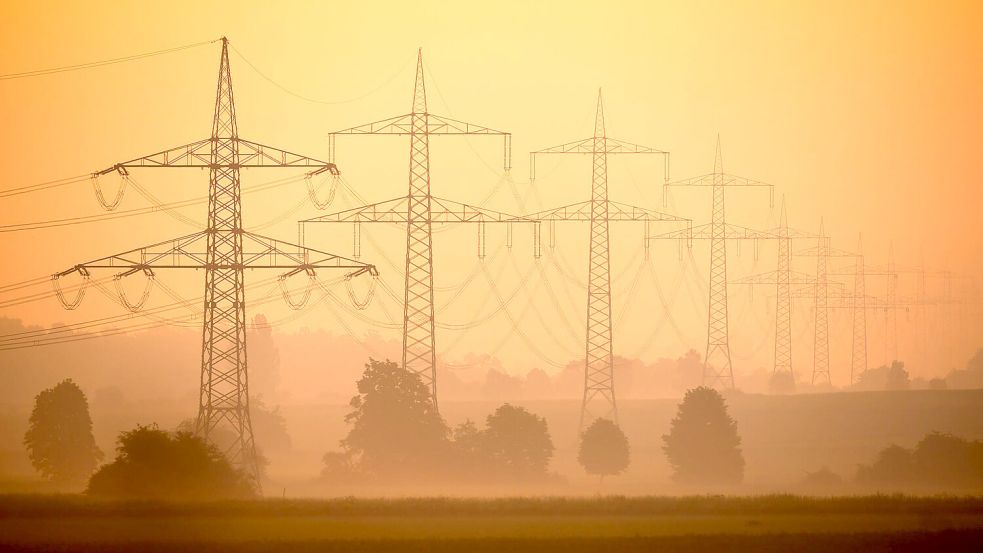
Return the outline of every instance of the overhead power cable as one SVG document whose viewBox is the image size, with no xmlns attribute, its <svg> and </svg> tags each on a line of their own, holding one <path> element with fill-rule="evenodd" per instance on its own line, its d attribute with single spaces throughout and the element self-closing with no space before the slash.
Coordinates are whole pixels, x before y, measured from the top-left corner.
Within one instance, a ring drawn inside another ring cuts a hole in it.
<svg viewBox="0 0 983 553">
<path fill-rule="evenodd" d="M 261 70 L 252 62 L 241 53 L 235 46 L 230 43 L 230 49 L 236 54 L 261 77 L 277 88 L 286 93 L 299 99 L 316 104 L 335 105 L 354 102 L 365 98 L 387 86 L 397 77 L 404 72 L 409 64 L 409 61 L 403 65 L 386 80 L 370 90 L 358 96 L 346 99 L 338 100 L 327 100 L 315 98 L 298 93 L 275 80 Z"/>
<path fill-rule="evenodd" d="M 220 39 L 215 39 L 176 47 L 133 55 L 109 59 L 37 70 L 27 71 L 0 75 L 0 80 L 9 80 L 40 76 L 92 68 L 138 60 L 161 55 L 182 51 L 217 42 Z"/>
</svg>

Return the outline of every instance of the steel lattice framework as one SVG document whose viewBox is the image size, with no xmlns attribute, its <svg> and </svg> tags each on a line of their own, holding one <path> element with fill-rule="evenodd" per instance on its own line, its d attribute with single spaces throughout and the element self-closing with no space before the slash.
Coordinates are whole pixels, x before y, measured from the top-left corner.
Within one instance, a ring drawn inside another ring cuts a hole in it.
<svg viewBox="0 0 983 553">
<path fill-rule="evenodd" d="M 199 405 L 195 428 L 197 434 L 220 448 L 233 464 L 244 469 L 258 485 L 259 471 L 249 411 L 244 275 L 244 268 L 284 269 L 292 272 L 305 271 L 312 274 L 317 269 L 344 269 L 352 276 L 364 273 L 376 274 L 375 266 L 328 253 L 279 241 L 244 231 L 241 220 L 240 169 L 246 167 L 298 167 L 315 169 L 311 173 L 338 172 L 334 164 L 240 139 L 238 135 L 233 91 L 228 56 L 228 41 L 223 37 L 211 138 L 117 164 L 95 174 L 99 175 L 117 171 L 126 176 L 128 169 L 140 167 L 196 167 L 209 169 L 208 224 L 204 231 L 80 264 L 55 276 L 60 277 L 75 271 L 87 276 L 90 269 L 123 268 L 122 276 L 140 271 L 152 274 L 153 269 L 205 269 L 205 286 Z M 219 427 L 230 429 L 233 438 L 227 443 L 214 443 Z"/>
<path fill-rule="evenodd" d="M 675 182 L 666 182 L 663 202 L 668 202 L 668 188 L 672 186 L 692 187 L 697 186 L 712 187 L 712 216 L 710 226 L 710 269 L 707 346 L 704 361 L 703 384 L 711 387 L 734 388 L 734 381 L 729 342 L 727 275 L 727 248 L 726 244 L 730 231 L 726 222 L 725 187 L 769 187 L 772 206 L 774 193 L 772 185 L 758 181 L 723 173 L 723 167 L 720 140 L 718 135 L 716 147 L 713 173 Z"/>
<path fill-rule="evenodd" d="M 778 253 L 777 270 L 730 281 L 730 284 L 769 285 L 776 286 L 775 336 L 773 373 L 786 373 L 794 378 L 792 350 L 791 315 L 792 311 L 792 284 L 813 284 L 818 277 L 791 271 L 791 244 L 793 239 L 812 239 L 816 237 L 809 233 L 792 229 L 788 225 L 785 204 L 783 197 L 779 227 L 756 237 L 755 239 L 775 239 L 778 244 Z"/>
<path fill-rule="evenodd" d="M 504 137 L 504 171 L 509 172 L 511 163 L 511 134 L 506 132 L 429 113 L 428 109 L 421 48 L 418 55 L 411 113 L 334 132 L 329 135 L 329 160 L 334 161 L 336 136 L 341 135 L 406 135 L 410 136 L 409 191 L 406 196 L 308 220 L 301 223 L 332 222 L 354 222 L 357 236 L 359 223 L 394 222 L 406 224 L 406 249 L 402 362 L 405 368 L 418 374 L 430 389 L 433 402 L 437 406 L 437 393 L 432 245 L 432 222 L 477 223 L 480 237 L 484 232 L 484 223 L 532 223 L 527 219 L 434 197 L 431 193 L 429 144 L 431 135 L 488 135 Z M 479 240 L 479 255 L 483 255 L 483 240 Z"/>
<path fill-rule="evenodd" d="M 814 285 L 814 343 L 813 368 L 811 382 L 814 386 L 819 381 L 825 381 L 826 385 L 831 385 L 831 380 L 829 364 L 828 275 L 827 259 L 830 245 L 829 238 L 825 236 L 824 225 L 821 220 L 819 236 L 817 241 L 816 272 L 816 281 Z"/>
<path fill-rule="evenodd" d="M 645 223 L 646 234 L 650 222 L 663 221 L 686 222 L 689 229 L 689 220 L 683 218 L 629 205 L 610 202 L 608 196 L 607 155 L 612 154 L 658 154 L 664 157 L 665 174 L 668 175 L 668 152 L 611 138 L 606 135 L 602 95 L 599 89 L 598 94 L 593 137 L 535 151 L 530 153 L 530 181 L 535 180 L 535 160 L 537 155 L 550 154 L 583 154 L 592 156 L 592 184 L 590 201 L 546 210 L 526 216 L 550 225 L 550 247 L 554 246 L 553 226 L 556 221 L 582 221 L 590 224 L 585 354 L 585 380 L 580 423 L 581 432 L 589 421 L 599 417 L 609 418 L 617 423 L 618 416 L 614 385 L 613 335 L 611 317 L 610 243 L 609 226 L 610 221 L 640 221 Z"/>
</svg>

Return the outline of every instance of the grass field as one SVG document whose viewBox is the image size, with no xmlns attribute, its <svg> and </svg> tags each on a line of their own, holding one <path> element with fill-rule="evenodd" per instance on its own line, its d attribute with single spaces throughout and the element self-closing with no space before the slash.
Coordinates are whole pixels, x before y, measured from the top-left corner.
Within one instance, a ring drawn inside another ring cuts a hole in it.
<svg viewBox="0 0 983 553">
<path fill-rule="evenodd" d="M 78 496 L 20 496 L 0 496 L 0 550 L 18 551 L 538 551 L 806 551 L 983 550 L 983 498 L 878 496 L 818 499 L 789 496 L 735 497 L 610 497 L 590 499 L 395 499 L 270 500 L 214 503 L 144 503 L 97 501 Z"/>
</svg>

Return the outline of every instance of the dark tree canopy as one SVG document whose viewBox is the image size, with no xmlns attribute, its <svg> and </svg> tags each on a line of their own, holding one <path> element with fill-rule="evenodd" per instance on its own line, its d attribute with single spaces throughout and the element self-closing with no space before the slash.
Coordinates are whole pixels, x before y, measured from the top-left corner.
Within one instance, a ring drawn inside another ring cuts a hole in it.
<svg viewBox="0 0 983 553">
<path fill-rule="evenodd" d="M 482 434 L 482 446 L 491 463 L 502 473 L 519 478 L 535 478 L 545 476 L 554 448 L 545 419 L 530 412 L 521 407 L 504 404 L 486 418 L 486 428 Z"/>
<path fill-rule="evenodd" d="M 705 484 L 727 484 L 738 483 L 743 479 L 744 463 L 736 423 L 729 415 L 723 397 L 716 391 L 707 387 L 698 387 L 687 392 L 671 424 L 669 435 L 663 435 L 663 449 L 674 472 L 673 478 L 680 483 Z"/>
<path fill-rule="evenodd" d="M 399 366 L 395 362 L 370 359 L 361 378 L 357 383 L 358 395 L 351 400 L 352 411 L 345 418 L 352 428 L 340 444 L 349 452 L 361 471 L 378 476 L 420 476 L 439 473 L 441 463 L 447 451 L 449 430 L 433 404 L 429 391 L 418 375 Z"/>
<path fill-rule="evenodd" d="M 587 473 L 601 477 L 619 474 L 629 467 L 630 459 L 630 451 L 628 439 L 619 426 L 609 419 L 599 418 L 594 421 L 582 435 L 578 456 L 578 462 L 583 466 Z"/>
<path fill-rule="evenodd" d="M 113 462 L 100 468 L 90 479 L 87 493 L 97 496 L 142 499 L 191 499 L 195 500 L 250 497 L 256 493 L 248 476 L 234 469 L 223 455 L 214 447 L 188 432 L 169 433 L 153 427 L 139 426 L 133 430 L 121 433 L 118 440 L 117 457 Z"/>
<path fill-rule="evenodd" d="M 45 477 L 61 485 L 81 484 L 90 476 L 103 456 L 94 440 L 87 399 L 81 390 L 70 378 L 50 389 L 46 389 L 36 396 L 33 410 L 29 420 L 29 428 L 23 438 L 33 467 Z"/>
<path fill-rule="evenodd" d="M 939 489 L 952 490 L 978 489 L 983 483 L 983 441 L 971 441 L 948 434 L 934 432 L 927 435 L 911 450 L 895 445 L 891 445 L 880 451 L 872 464 L 860 466 L 857 473 L 857 482 L 871 486 L 893 488 L 917 486 Z"/>
</svg>

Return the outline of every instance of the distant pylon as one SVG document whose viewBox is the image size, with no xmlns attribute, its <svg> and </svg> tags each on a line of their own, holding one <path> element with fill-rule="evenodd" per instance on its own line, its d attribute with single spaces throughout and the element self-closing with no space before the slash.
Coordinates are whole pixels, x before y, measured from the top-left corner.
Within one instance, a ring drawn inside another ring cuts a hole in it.
<svg viewBox="0 0 983 553">
<path fill-rule="evenodd" d="M 609 230 L 606 138 L 602 97 L 599 89 L 595 119 L 592 158 L 592 182 L 589 267 L 587 309 L 585 383 L 581 417 L 582 428 L 584 413 L 590 412 L 590 404 L 598 400 L 609 405 L 610 416 L 617 422 L 617 407 L 614 389 L 614 379 L 611 308 Z"/>
<path fill-rule="evenodd" d="M 592 159 L 592 181 L 591 196 L 588 201 L 545 210 L 525 217 L 550 225 L 550 251 L 555 245 L 552 231 L 554 223 L 565 221 L 590 223 L 590 229 L 587 297 L 584 388 L 580 422 L 580 432 L 596 418 L 607 418 L 618 423 L 618 415 L 615 388 L 613 337 L 611 309 L 610 256 L 609 223 L 614 222 L 643 223 L 645 231 L 644 248 L 648 251 L 648 233 L 651 222 L 685 222 L 688 230 L 692 225 L 687 219 L 609 200 L 607 176 L 607 155 L 646 154 L 664 156 L 664 176 L 668 182 L 668 152 L 651 147 L 624 141 L 607 135 L 604 118 L 603 98 L 599 89 L 597 101 L 593 136 L 575 141 L 530 152 L 530 183 L 535 179 L 536 156 L 550 154 L 590 155 Z"/>
<path fill-rule="evenodd" d="M 355 226 L 354 247 L 359 248 L 358 226 L 362 223 L 406 223 L 406 245 L 402 363 L 405 368 L 419 375 L 424 384 L 428 386 L 434 406 L 438 406 L 436 366 L 432 240 L 431 232 L 435 214 L 440 215 L 439 223 L 473 223 L 478 225 L 479 257 L 484 255 L 483 231 L 485 223 L 505 223 L 510 229 L 513 222 L 529 223 L 533 222 L 506 214 L 438 198 L 431 194 L 429 142 L 433 135 L 475 135 L 503 137 L 503 169 L 507 175 L 511 168 L 511 133 L 430 113 L 427 101 L 421 48 L 418 52 L 411 112 L 329 133 L 329 160 L 334 161 L 336 136 L 341 135 L 375 135 L 410 136 L 408 195 L 382 202 L 306 220 L 301 223 L 326 222 L 352 222 Z"/>
<path fill-rule="evenodd" d="M 851 384 L 853 384 L 859 376 L 866 372 L 867 368 L 866 302 L 864 258 L 862 247 L 862 236 L 858 241 L 854 274 L 853 312 L 852 331 Z"/>
<path fill-rule="evenodd" d="M 926 340 L 927 334 L 926 321 L 926 273 L 922 254 L 919 251 L 919 263 L 917 271 L 915 316 L 913 328 L 914 346 L 919 369 L 927 368 L 928 364 L 928 357 Z"/>
<path fill-rule="evenodd" d="M 716 145 L 712 187 L 711 250 L 708 319 L 708 340 L 704 359 L 703 382 L 705 386 L 729 388 L 734 388 L 734 381 L 729 343 L 728 300 L 727 281 L 727 256 L 724 177 L 720 139 L 718 134 Z"/>
<path fill-rule="evenodd" d="M 786 372 L 794 378 L 792 363 L 791 311 L 792 307 L 790 284 L 790 270 L 791 258 L 789 230 L 787 220 L 784 196 L 782 200 L 778 242 L 778 269 L 777 273 L 776 332 L 773 373 Z"/>
<path fill-rule="evenodd" d="M 422 48 L 418 53 L 411 119 L 409 183 L 404 296 L 404 326 L 402 360 L 404 368 L 419 374 L 429 386 L 436 406 L 436 357 L 434 333 L 433 270 L 430 209 L 431 205 L 428 116 L 422 57 Z"/>
<path fill-rule="evenodd" d="M 817 260 L 816 279 L 814 291 L 814 353 L 812 379 L 812 384 L 819 382 L 831 383 L 829 367 L 828 301 L 828 286 L 827 263 L 829 244 L 829 238 L 825 236 L 823 223 L 821 220 L 817 251 Z"/>
<path fill-rule="evenodd" d="M 897 318 L 897 297 L 898 275 L 894 259 L 893 246 L 893 242 L 889 247 L 889 251 L 887 273 L 887 303 L 888 307 L 885 309 L 887 353 L 889 358 L 886 362 L 889 364 L 898 359 Z"/>
</svg>

